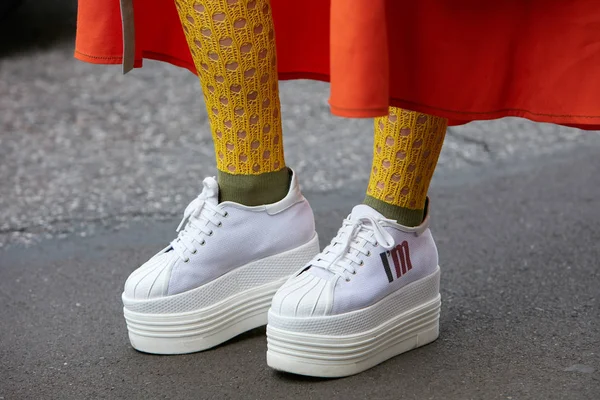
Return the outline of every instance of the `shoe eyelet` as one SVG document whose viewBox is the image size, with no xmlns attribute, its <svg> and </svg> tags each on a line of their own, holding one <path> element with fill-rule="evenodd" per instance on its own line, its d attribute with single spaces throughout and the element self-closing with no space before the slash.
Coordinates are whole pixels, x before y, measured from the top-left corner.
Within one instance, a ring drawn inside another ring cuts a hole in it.
<svg viewBox="0 0 600 400">
<path fill-rule="evenodd" d="M 206 243 L 206 241 L 204 240 L 199 244 L 202 246 L 204 246 Z"/>
<path fill-rule="evenodd" d="M 377 247 L 378 246 L 378 242 L 376 241 L 374 245 L 374 247 Z"/>
<path fill-rule="evenodd" d="M 230 214 L 226 211 L 223 216 L 223 217 L 227 218 L 229 215 Z"/>
<path fill-rule="evenodd" d="M 188 263 L 190 260 L 190 258 L 188 258 L 184 260 L 184 263 Z"/>
<path fill-rule="evenodd" d="M 197 249 L 195 249 L 190 253 L 192 254 L 196 254 L 197 253 Z"/>
<path fill-rule="evenodd" d="M 222 226 L 222 222 L 220 220 L 219 223 L 218 222 L 217 227 L 221 227 Z"/>
<path fill-rule="evenodd" d="M 214 232 L 211 230 L 208 235 L 208 236 L 212 236 Z"/>
<path fill-rule="evenodd" d="M 371 256 L 371 252 L 369 250 L 366 255 L 368 256 L 366 257 L 370 257 Z"/>
<path fill-rule="evenodd" d="M 346 282 L 350 282 L 350 279 L 348 278 L 345 279 Z"/>
<path fill-rule="evenodd" d="M 357 271 L 355 270 L 351 273 L 354 275 L 358 274 L 357 273 Z"/>
<path fill-rule="evenodd" d="M 362 259 L 359 264 L 359 266 L 364 266 L 364 262 Z"/>
</svg>

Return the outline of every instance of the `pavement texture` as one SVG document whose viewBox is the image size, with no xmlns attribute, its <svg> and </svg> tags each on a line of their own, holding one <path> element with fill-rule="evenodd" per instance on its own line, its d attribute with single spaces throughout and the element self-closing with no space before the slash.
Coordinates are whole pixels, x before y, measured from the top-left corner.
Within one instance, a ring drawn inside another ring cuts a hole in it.
<svg viewBox="0 0 600 400">
<path fill-rule="evenodd" d="M 123 78 L 118 68 L 83 64 L 72 59 L 75 3 L 62 0 L 28 1 L 0 25 L 0 302 L 0 399 L 182 398 L 243 399 L 297 398 L 518 399 L 600 399 L 600 213 L 597 206 L 600 195 L 600 134 L 514 119 L 474 123 L 449 130 L 431 190 L 433 227 L 443 265 L 441 335 L 435 343 L 408 353 L 352 378 L 333 380 L 308 379 L 270 371 L 266 365 L 264 328 L 249 332 L 213 350 L 185 356 L 163 357 L 140 354 L 129 346 L 119 298 L 126 276 L 172 239 L 184 206 L 197 195 L 203 176 L 215 174 L 209 128 L 195 75 L 155 61 Z M 353 205 L 362 199 L 368 177 L 372 148 L 372 120 L 343 120 L 329 116 L 326 84 L 310 82 L 283 82 L 282 97 L 287 163 L 298 171 L 304 191 L 315 210 L 319 234 L 325 246 Z"/>
<path fill-rule="evenodd" d="M 170 240 L 177 221 L 133 223 L 126 230 L 99 232 L 92 238 L 51 239 L 30 248 L 14 247 L 1 252 L 2 268 L 0 321 L 0 395 L 6 399 L 25 398 L 89 399 L 93 398 L 312 399 L 405 399 L 597 399 L 600 395 L 600 332 L 599 301 L 600 217 L 597 206 L 600 186 L 589 184 L 597 181 L 599 147 L 577 151 L 572 157 L 548 160 L 505 174 L 489 171 L 468 183 L 436 188 L 432 192 L 433 231 L 439 247 L 442 271 L 441 337 L 431 345 L 409 352 L 356 376 L 334 380 L 309 379 L 275 372 L 266 367 L 264 328 L 251 331 L 211 351 L 183 356 L 152 356 L 136 352 L 129 345 L 119 297 L 127 274 Z M 318 231 L 322 239 L 331 237 L 352 205 L 361 199 L 362 190 L 307 194 L 317 214 Z"/>
</svg>

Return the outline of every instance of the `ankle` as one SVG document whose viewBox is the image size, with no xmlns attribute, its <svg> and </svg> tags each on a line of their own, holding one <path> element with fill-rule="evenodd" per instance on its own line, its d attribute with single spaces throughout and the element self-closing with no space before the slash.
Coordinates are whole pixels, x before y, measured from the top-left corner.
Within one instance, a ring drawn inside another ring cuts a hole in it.
<svg viewBox="0 0 600 400">
<path fill-rule="evenodd" d="M 387 218 L 396 220 L 400 224 L 404 226 L 411 227 L 419 226 L 423 222 L 425 211 L 425 207 L 418 209 L 407 208 L 391 204 L 375 198 L 366 194 L 363 204 L 368 205 L 383 215 Z"/>
<path fill-rule="evenodd" d="M 229 201 L 249 206 L 255 206 L 274 203 L 284 198 L 288 194 L 291 176 L 290 170 L 285 167 L 278 171 L 270 172 L 254 175 L 236 175 L 218 170 L 219 198 L 219 202 Z"/>
</svg>

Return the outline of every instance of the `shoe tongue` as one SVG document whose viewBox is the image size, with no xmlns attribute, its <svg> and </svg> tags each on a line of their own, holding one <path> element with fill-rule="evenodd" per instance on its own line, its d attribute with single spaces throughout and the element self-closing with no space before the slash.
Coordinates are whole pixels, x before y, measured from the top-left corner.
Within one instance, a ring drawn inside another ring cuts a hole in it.
<svg viewBox="0 0 600 400">
<path fill-rule="evenodd" d="M 385 218 L 384 216 L 374 209 L 367 205 L 362 204 L 355 206 L 352 210 L 351 215 L 351 219 L 359 219 L 359 218 L 367 216 L 372 217 L 377 219 L 381 218 Z"/>
<path fill-rule="evenodd" d="M 354 207 L 351 213 L 351 219 L 357 219 L 368 216 L 376 219 L 385 218 L 384 216 L 369 206 L 362 204 Z M 322 279 L 330 279 L 336 276 L 333 272 L 319 267 L 311 267 L 308 272 L 312 275 L 318 277 Z"/>
<path fill-rule="evenodd" d="M 217 205 L 219 196 L 219 188 L 217 180 L 213 177 L 208 177 L 203 180 L 203 187 L 202 196 L 206 202 L 213 205 Z"/>
</svg>

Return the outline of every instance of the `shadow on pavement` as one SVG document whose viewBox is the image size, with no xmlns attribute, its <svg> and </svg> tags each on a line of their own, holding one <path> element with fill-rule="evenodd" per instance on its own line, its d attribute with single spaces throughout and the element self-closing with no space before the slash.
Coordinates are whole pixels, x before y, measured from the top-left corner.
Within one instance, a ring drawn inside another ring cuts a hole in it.
<svg viewBox="0 0 600 400">
<path fill-rule="evenodd" d="M 266 337 L 266 326 L 261 326 L 263 327 L 256 328 L 241 334 L 215 347 L 216 348 L 225 347 L 232 344 L 244 341 L 250 339 L 258 337 Z"/>
<path fill-rule="evenodd" d="M 291 383 L 300 383 L 305 382 L 312 383 L 327 382 L 339 379 L 345 379 L 343 378 L 325 378 L 313 377 L 309 376 L 297 375 L 285 372 L 279 371 L 273 371 L 273 376 L 280 381 L 286 383 L 286 382 Z"/>
<path fill-rule="evenodd" d="M 0 20 L 0 58 L 14 54 L 30 52 L 51 47 L 56 44 L 66 40 L 73 40 L 75 35 L 76 23 L 77 0 L 22 0 L 20 4 Z"/>
</svg>

